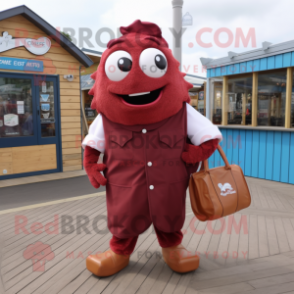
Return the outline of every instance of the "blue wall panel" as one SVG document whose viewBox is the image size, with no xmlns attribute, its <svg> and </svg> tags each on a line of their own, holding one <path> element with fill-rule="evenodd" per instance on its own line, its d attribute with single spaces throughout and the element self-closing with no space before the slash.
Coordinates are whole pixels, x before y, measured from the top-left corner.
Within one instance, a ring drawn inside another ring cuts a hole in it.
<svg viewBox="0 0 294 294">
<path fill-rule="evenodd" d="M 267 58 L 268 64 L 267 65 L 267 69 L 274 69 L 275 67 L 275 56 L 272 56 Z"/>
<path fill-rule="evenodd" d="M 240 64 L 238 63 L 234 65 L 235 67 L 234 66 L 235 74 L 239 74 L 240 72 Z"/>
<path fill-rule="evenodd" d="M 211 76 L 211 69 L 207 69 L 207 77 L 210 78 Z"/>
<path fill-rule="evenodd" d="M 232 164 L 234 164 L 238 165 L 239 157 L 239 142 L 240 138 L 239 134 L 239 130 L 237 130 L 233 129 L 232 134 L 233 139 L 232 150 Z"/>
<path fill-rule="evenodd" d="M 271 180 L 294 184 L 294 132 L 263 131 L 257 130 L 231 129 L 226 129 L 220 128 L 223 135 L 223 141 L 220 143 L 228 159 L 231 164 L 238 164 L 242 169 L 245 175 L 248 176 Z M 224 164 L 217 151 L 211 159 L 215 166 L 223 166 Z"/>
<path fill-rule="evenodd" d="M 290 133 L 282 133 L 282 137 L 281 156 L 281 182 L 283 182 L 288 183 L 289 179 L 289 168 L 290 150 Z"/>
<path fill-rule="evenodd" d="M 226 66 L 222 66 L 220 67 L 221 69 L 221 73 L 222 75 L 226 75 Z"/>
<path fill-rule="evenodd" d="M 291 55 L 291 66 L 294 66 L 294 52 L 292 52 Z"/>
<path fill-rule="evenodd" d="M 240 63 L 240 73 L 246 73 L 247 71 L 246 62 L 242 63 Z"/>
<path fill-rule="evenodd" d="M 223 66 L 217 68 L 213 68 L 207 71 L 207 77 L 211 77 L 238 74 L 268 70 L 281 68 L 285 68 L 290 66 L 294 66 L 294 51 L 264 58 L 258 59 L 253 60 L 241 63 L 236 63 L 231 65 Z"/>
<path fill-rule="evenodd" d="M 275 132 L 274 137 L 274 147 L 273 166 L 273 180 L 278 181 L 280 181 L 281 161 L 281 151 L 282 133 L 280 132 Z"/>
<path fill-rule="evenodd" d="M 253 61 L 249 61 L 246 63 L 247 71 L 248 72 L 253 72 Z"/>
<path fill-rule="evenodd" d="M 215 152 L 209 157 L 208 161 L 210 169 L 211 168 L 215 167 L 215 163 L 214 165 L 215 159 Z"/>
<path fill-rule="evenodd" d="M 259 153 L 259 131 L 253 131 L 252 142 L 252 166 L 252 170 L 251 174 L 253 177 L 257 177 L 258 175 L 258 171 Z"/>
<path fill-rule="evenodd" d="M 260 69 L 260 59 L 256 59 L 258 60 L 254 60 L 253 63 L 253 71 L 259 71 Z"/>
<path fill-rule="evenodd" d="M 276 55 L 275 58 L 275 68 L 282 68 L 283 66 L 283 54 L 278 54 L 280 55 Z"/>
<path fill-rule="evenodd" d="M 233 138 L 232 133 L 233 135 L 232 129 L 228 129 L 227 132 L 227 147 L 226 152 L 227 158 L 230 164 L 232 163 L 232 156 L 234 141 L 233 143 Z"/>
<path fill-rule="evenodd" d="M 244 174 L 245 170 L 245 157 L 246 139 L 246 131 L 244 130 L 240 130 L 240 136 L 239 153 L 239 157 L 238 162 L 239 160 L 238 166 L 239 164 L 242 169 Z"/>
<path fill-rule="evenodd" d="M 230 73 L 229 65 L 228 65 L 225 67 L 226 71 L 226 75 L 229 75 Z"/>
<path fill-rule="evenodd" d="M 290 142 L 290 154 L 289 159 L 290 157 L 289 162 L 289 183 L 294 184 L 294 132 L 291 133 Z"/>
<path fill-rule="evenodd" d="M 272 180 L 273 178 L 273 163 L 274 145 L 274 132 L 268 132 L 267 135 L 267 140 L 266 145 L 267 143 L 266 161 L 266 174 L 265 178 L 269 180 Z"/>
<path fill-rule="evenodd" d="M 246 139 L 245 156 L 245 172 L 244 174 L 248 176 L 251 176 L 251 171 L 252 173 L 251 166 L 252 148 L 252 131 L 246 131 Z"/>
<path fill-rule="evenodd" d="M 267 58 L 263 58 L 261 59 L 260 60 L 260 70 L 267 70 Z"/>
<path fill-rule="evenodd" d="M 267 140 L 267 132 L 263 131 L 261 131 L 259 135 L 259 151 L 258 166 L 259 164 L 258 173 L 258 177 L 264 179 L 265 177 L 266 158 Z"/>
<path fill-rule="evenodd" d="M 222 129 L 223 141 L 221 142 L 221 146 L 225 153 L 226 155 L 227 153 L 227 129 Z M 221 161 L 221 165 L 224 165 L 224 163 L 222 159 L 220 159 Z"/>
<path fill-rule="evenodd" d="M 210 71 L 210 77 L 215 77 L 216 75 L 215 76 L 216 72 L 216 68 L 211 68 Z"/>
<path fill-rule="evenodd" d="M 287 67 L 291 66 L 291 53 L 284 53 L 283 56 L 283 67 Z"/>
<path fill-rule="evenodd" d="M 218 151 L 217 152 L 216 150 L 214 159 L 215 161 L 215 166 L 218 167 L 216 166 L 221 166 L 222 164 L 220 155 Z M 224 139 L 220 142 L 220 146 L 222 147 L 223 145 Z M 222 133 L 223 135 L 223 132 Z"/>
<path fill-rule="evenodd" d="M 217 67 L 215 70 L 215 74 L 217 77 L 221 75 L 220 67 Z"/>
<path fill-rule="evenodd" d="M 227 74 L 230 75 L 234 74 L 238 74 L 240 70 L 240 68 L 239 64 L 235 64 L 227 66 Z"/>
<path fill-rule="evenodd" d="M 234 65 L 228 65 L 227 68 L 227 75 L 231 75 L 234 74 Z"/>
</svg>

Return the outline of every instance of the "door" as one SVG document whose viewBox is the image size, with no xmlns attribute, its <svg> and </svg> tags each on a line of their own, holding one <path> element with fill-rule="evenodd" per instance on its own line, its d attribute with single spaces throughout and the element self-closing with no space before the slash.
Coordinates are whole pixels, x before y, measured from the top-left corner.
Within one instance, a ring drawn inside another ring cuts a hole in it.
<svg viewBox="0 0 294 294">
<path fill-rule="evenodd" d="M 0 72 L 0 148 L 7 148 L 6 150 L 15 154 L 15 161 L 22 160 L 23 171 L 16 167 L 16 162 L 11 176 L 0 173 L 1 179 L 7 177 L 11 177 L 15 174 L 22 174 L 20 176 L 52 172 L 58 171 L 62 171 L 61 144 L 60 119 L 59 76 L 48 76 Z M 36 169 L 25 167 L 25 165 L 31 165 L 25 161 L 25 156 L 30 157 L 34 157 L 36 162 L 31 166 L 35 165 Z M 39 166 L 39 161 L 44 163 L 43 167 Z M 34 156 L 31 152 L 37 152 Z M 49 165 L 49 161 L 54 163 Z"/>
<path fill-rule="evenodd" d="M 49 78 L 47 77 L 45 81 L 40 81 L 36 87 L 36 97 L 37 117 L 38 139 L 38 145 L 49 144 L 59 144 L 59 117 L 58 113 L 57 100 L 57 83 L 56 79 L 51 77 Z"/>
<path fill-rule="evenodd" d="M 60 122 L 60 113 L 59 90 L 59 81 L 57 77 L 50 77 L 46 76 L 44 80 L 40 79 L 35 88 L 35 98 L 37 110 L 37 129 L 38 145 L 47 145 L 52 144 L 56 145 L 57 167 L 58 171 L 61 171 L 62 167 L 61 160 L 61 145 Z"/>
</svg>

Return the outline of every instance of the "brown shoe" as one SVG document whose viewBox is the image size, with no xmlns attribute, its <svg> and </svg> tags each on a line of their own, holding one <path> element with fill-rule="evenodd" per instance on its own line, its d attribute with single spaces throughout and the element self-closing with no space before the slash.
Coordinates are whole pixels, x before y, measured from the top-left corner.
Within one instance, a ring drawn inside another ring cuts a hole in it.
<svg viewBox="0 0 294 294">
<path fill-rule="evenodd" d="M 120 255 L 115 253 L 111 250 L 110 249 L 105 252 L 100 254 L 92 255 L 88 256 L 86 260 L 86 265 L 87 269 L 95 275 L 101 277 L 105 277 L 110 276 L 118 272 L 127 266 L 129 262 L 129 255 Z"/>
<path fill-rule="evenodd" d="M 175 246 L 166 248 L 162 248 L 162 251 L 163 259 L 172 270 L 179 273 L 184 273 L 189 272 L 195 270 L 199 267 L 199 256 L 195 255 L 193 255 L 188 251 L 186 250 L 184 246 L 180 244 L 180 245 Z"/>
</svg>

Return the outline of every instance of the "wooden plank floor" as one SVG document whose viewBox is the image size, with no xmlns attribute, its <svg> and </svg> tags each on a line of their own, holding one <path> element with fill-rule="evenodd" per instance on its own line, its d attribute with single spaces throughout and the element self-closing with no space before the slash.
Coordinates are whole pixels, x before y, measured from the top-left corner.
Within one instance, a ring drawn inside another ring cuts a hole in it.
<svg viewBox="0 0 294 294">
<path fill-rule="evenodd" d="M 200 256 L 200 266 L 197 271 L 182 275 L 171 271 L 161 257 L 161 249 L 152 228 L 140 236 L 128 267 L 116 275 L 100 279 L 89 273 L 84 266 L 87 254 L 106 251 L 111 236 L 107 228 L 105 195 L 51 205 L 0 215 L 0 260 L 1 268 L 0 293 L 20 293 L 24 294 L 37 293 L 60 293 L 64 294 L 73 293 L 185 293 L 189 294 L 204 293 L 264 293 L 268 294 L 285 293 L 294 293 L 294 186 L 291 185 L 250 178 L 246 178 L 252 195 L 252 205 L 247 209 L 218 221 L 201 223 L 194 217 L 187 196 L 186 219 L 183 229 L 184 235 L 183 245 L 192 252 L 197 252 Z M 100 214 L 100 220 L 97 224 L 97 218 Z M 41 257 L 41 261 L 32 256 Z"/>
</svg>

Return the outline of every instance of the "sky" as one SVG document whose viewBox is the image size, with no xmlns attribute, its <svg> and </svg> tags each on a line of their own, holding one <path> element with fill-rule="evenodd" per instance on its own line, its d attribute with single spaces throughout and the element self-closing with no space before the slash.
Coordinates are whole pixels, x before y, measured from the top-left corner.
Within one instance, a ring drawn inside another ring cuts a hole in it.
<svg viewBox="0 0 294 294">
<path fill-rule="evenodd" d="M 207 76 L 199 58 L 203 57 L 210 58 L 226 57 L 229 51 L 237 52 L 244 52 L 261 47 L 262 42 L 266 41 L 276 44 L 294 39 L 293 29 L 294 25 L 293 9 L 294 0 L 184 0 L 183 15 L 189 13 L 192 17 L 194 24 L 187 26 L 182 38 L 182 71 L 191 74 L 202 76 Z M 95 37 L 99 29 L 103 31 L 100 40 L 105 43 L 110 39 L 109 31 L 117 38 L 119 26 L 127 26 L 137 19 L 156 23 L 162 30 L 164 37 L 172 49 L 173 37 L 171 32 L 173 11 L 171 0 L 82 0 L 56 0 L 44 1 L 28 0 L 24 1 L 18 0 L 11 0 L 0 3 L 0 11 L 24 4 L 34 11 L 53 26 L 63 31 L 68 28 L 75 32 L 76 46 L 83 47 L 104 52 L 105 47 L 100 46 Z M 81 31 L 85 34 L 87 30 L 92 32 L 90 43 L 82 42 Z M 237 42 L 242 34 L 251 36 L 249 42 Z"/>
</svg>

